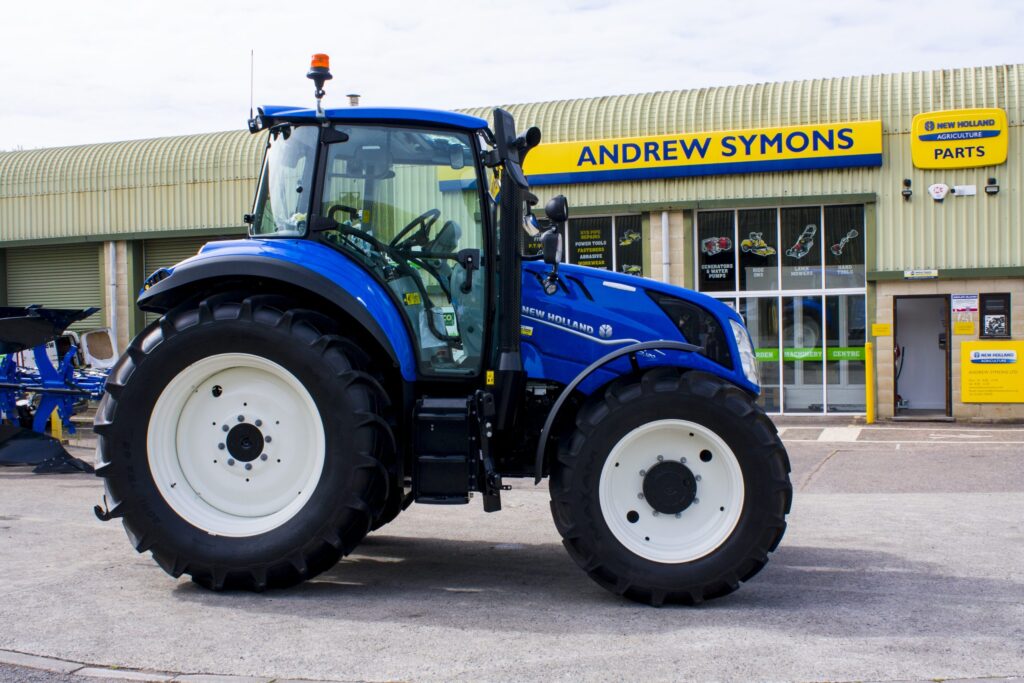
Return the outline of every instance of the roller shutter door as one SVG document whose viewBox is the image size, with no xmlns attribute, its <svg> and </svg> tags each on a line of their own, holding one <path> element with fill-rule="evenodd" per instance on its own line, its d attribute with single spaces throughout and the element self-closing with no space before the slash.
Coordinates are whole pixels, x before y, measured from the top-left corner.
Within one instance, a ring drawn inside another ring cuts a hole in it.
<svg viewBox="0 0 1024 683">
<path fill-rule="evenodd" d="M 103 308 L 101 246 L 96 243 L 11 248 L 6 250 L 7 301 L 9 306 L 25 306 L 38 304 L 54 308 L 83 308 L 93 306 Z M 77 332 L 106 326 L 106 311 L 102 310 L 88 318 L 73 325 L 69 328 Z"/>
<path fill-rule="evenodd" d="M 238 236 L 203 236 L 201 237 L 190 237 L 155 239 L 145 241 L 143 248 L 144 278 L 148 276 L 158 269 L 172 266 L 183 260 L 195 255 L 204 244 L 213 241 L 236 238 Z M 158 314 L 146 312 L 144 321 L 148 324 L 158 319 Z"/>
</svg>

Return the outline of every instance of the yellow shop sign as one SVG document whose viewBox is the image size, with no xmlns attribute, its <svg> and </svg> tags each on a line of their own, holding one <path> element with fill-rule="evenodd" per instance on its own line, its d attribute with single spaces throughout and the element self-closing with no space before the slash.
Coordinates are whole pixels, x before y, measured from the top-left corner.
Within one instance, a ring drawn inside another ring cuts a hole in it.
<svg viewBox="0 0 1024 683">
<path fill-rule="evenodd" d="M 878 166 L 882 164 L 882 129 L 881 120 L 699 133 L 677 134 L 543 144 L 531 151 L 524 165 L 524 170 L 533 185 L 634 180 L 777 171 Z"/>
<path fill-rule="evenodd" d="M 964 403 L 1024 403 L 1024 341 L 966 341 L 961 344 L 961 398 Z"/>
<path fill-rule="evenodd" d="M 923 169 L 956 169 L 998 165 L 1006 162 L 1008 147 L 1008 132 L 1007 115 L 1003 109 L 987 108 L 940 111 L 918 114 L 912 120 L 911 152 L 914 166 Z"/>
</svg>

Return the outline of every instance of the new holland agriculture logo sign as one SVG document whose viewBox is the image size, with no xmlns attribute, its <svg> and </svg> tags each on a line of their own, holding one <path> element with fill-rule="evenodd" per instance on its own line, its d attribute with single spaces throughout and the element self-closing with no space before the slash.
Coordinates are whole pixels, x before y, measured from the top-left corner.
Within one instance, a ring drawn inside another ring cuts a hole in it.
<svg viewBox="0 0 1024 683">
<path fill-rule="evenodd" d="M 524 169 L 532 185 L 635 180 L 775 171 L 878 166 L 882 163 L 882 121 L 863 121 L 701 133 L 664 135 L 544 144 L 531 151 L 525 162 Z"/>
<path fill-rule="evenodd" d="M 912 121 L 911 149 L 914 166 L 923 169 L 951 169 L 998 165 L 1006 162 L 1008 146 L 1008 129 L 1006 112 L 1001 109 L 964 109 L 917 114 Z"/>
</svg>

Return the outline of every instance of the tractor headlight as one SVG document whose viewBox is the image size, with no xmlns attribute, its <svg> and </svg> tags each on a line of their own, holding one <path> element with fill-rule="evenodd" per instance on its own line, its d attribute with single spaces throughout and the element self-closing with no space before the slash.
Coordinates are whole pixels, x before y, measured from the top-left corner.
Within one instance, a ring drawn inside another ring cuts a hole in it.
<svg viewBox="0 0 1024 683">
<path fill-rule="evenodd" d="M 759 385 L 759 375 L 754 348 L 748 331 L 742 324 L 734 320 L 730 320 L 732 331 L 736 341 L 744 374 L 749 381 L 755 384 Z"/>
</svg>

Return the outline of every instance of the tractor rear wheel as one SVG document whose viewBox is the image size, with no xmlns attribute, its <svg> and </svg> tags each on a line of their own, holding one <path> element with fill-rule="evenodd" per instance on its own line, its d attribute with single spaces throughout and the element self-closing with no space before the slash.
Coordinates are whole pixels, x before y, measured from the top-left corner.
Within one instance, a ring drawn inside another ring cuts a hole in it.
<svg viewBox="0 0 1024 683">
<path fill-rule="evenodd" d="M 599 585 L 631 599 L 655 605 L 671 602 L 693 604 L 730 593 L 761 569 L 782 538 L 791 501 L 788 457 L 771 421 L 746 393 L 710 374 L 661 368 L 648 371 L 641 378 L 619 380 L 578 414 L 575 431 L 561 449 L 550 478 L 553 518 L 570 555 Z"/>
<path fill-rule="evenodd" d="M 105 478 L 110 517 L 120 517 L 137 552 L 151 551 L 158 564 L 174 577 L 188 573 L 196 583 L 212 589 L 262 589 L 294 585 L 329 568 L 359 543 L 382 512 L 389 486 L 387 465 L 394 457 L 393 434 L 382 414 L 386 399 L 378 382 L 358 364 L 364 356 L 348 339 L 332 334 L 332 321 L 317 313 L 295 307 L 278 297 L 221 295 L 169 313 L 139 335 L 111 373 L 97 416 L 99 475 Z"/>
</svg>

